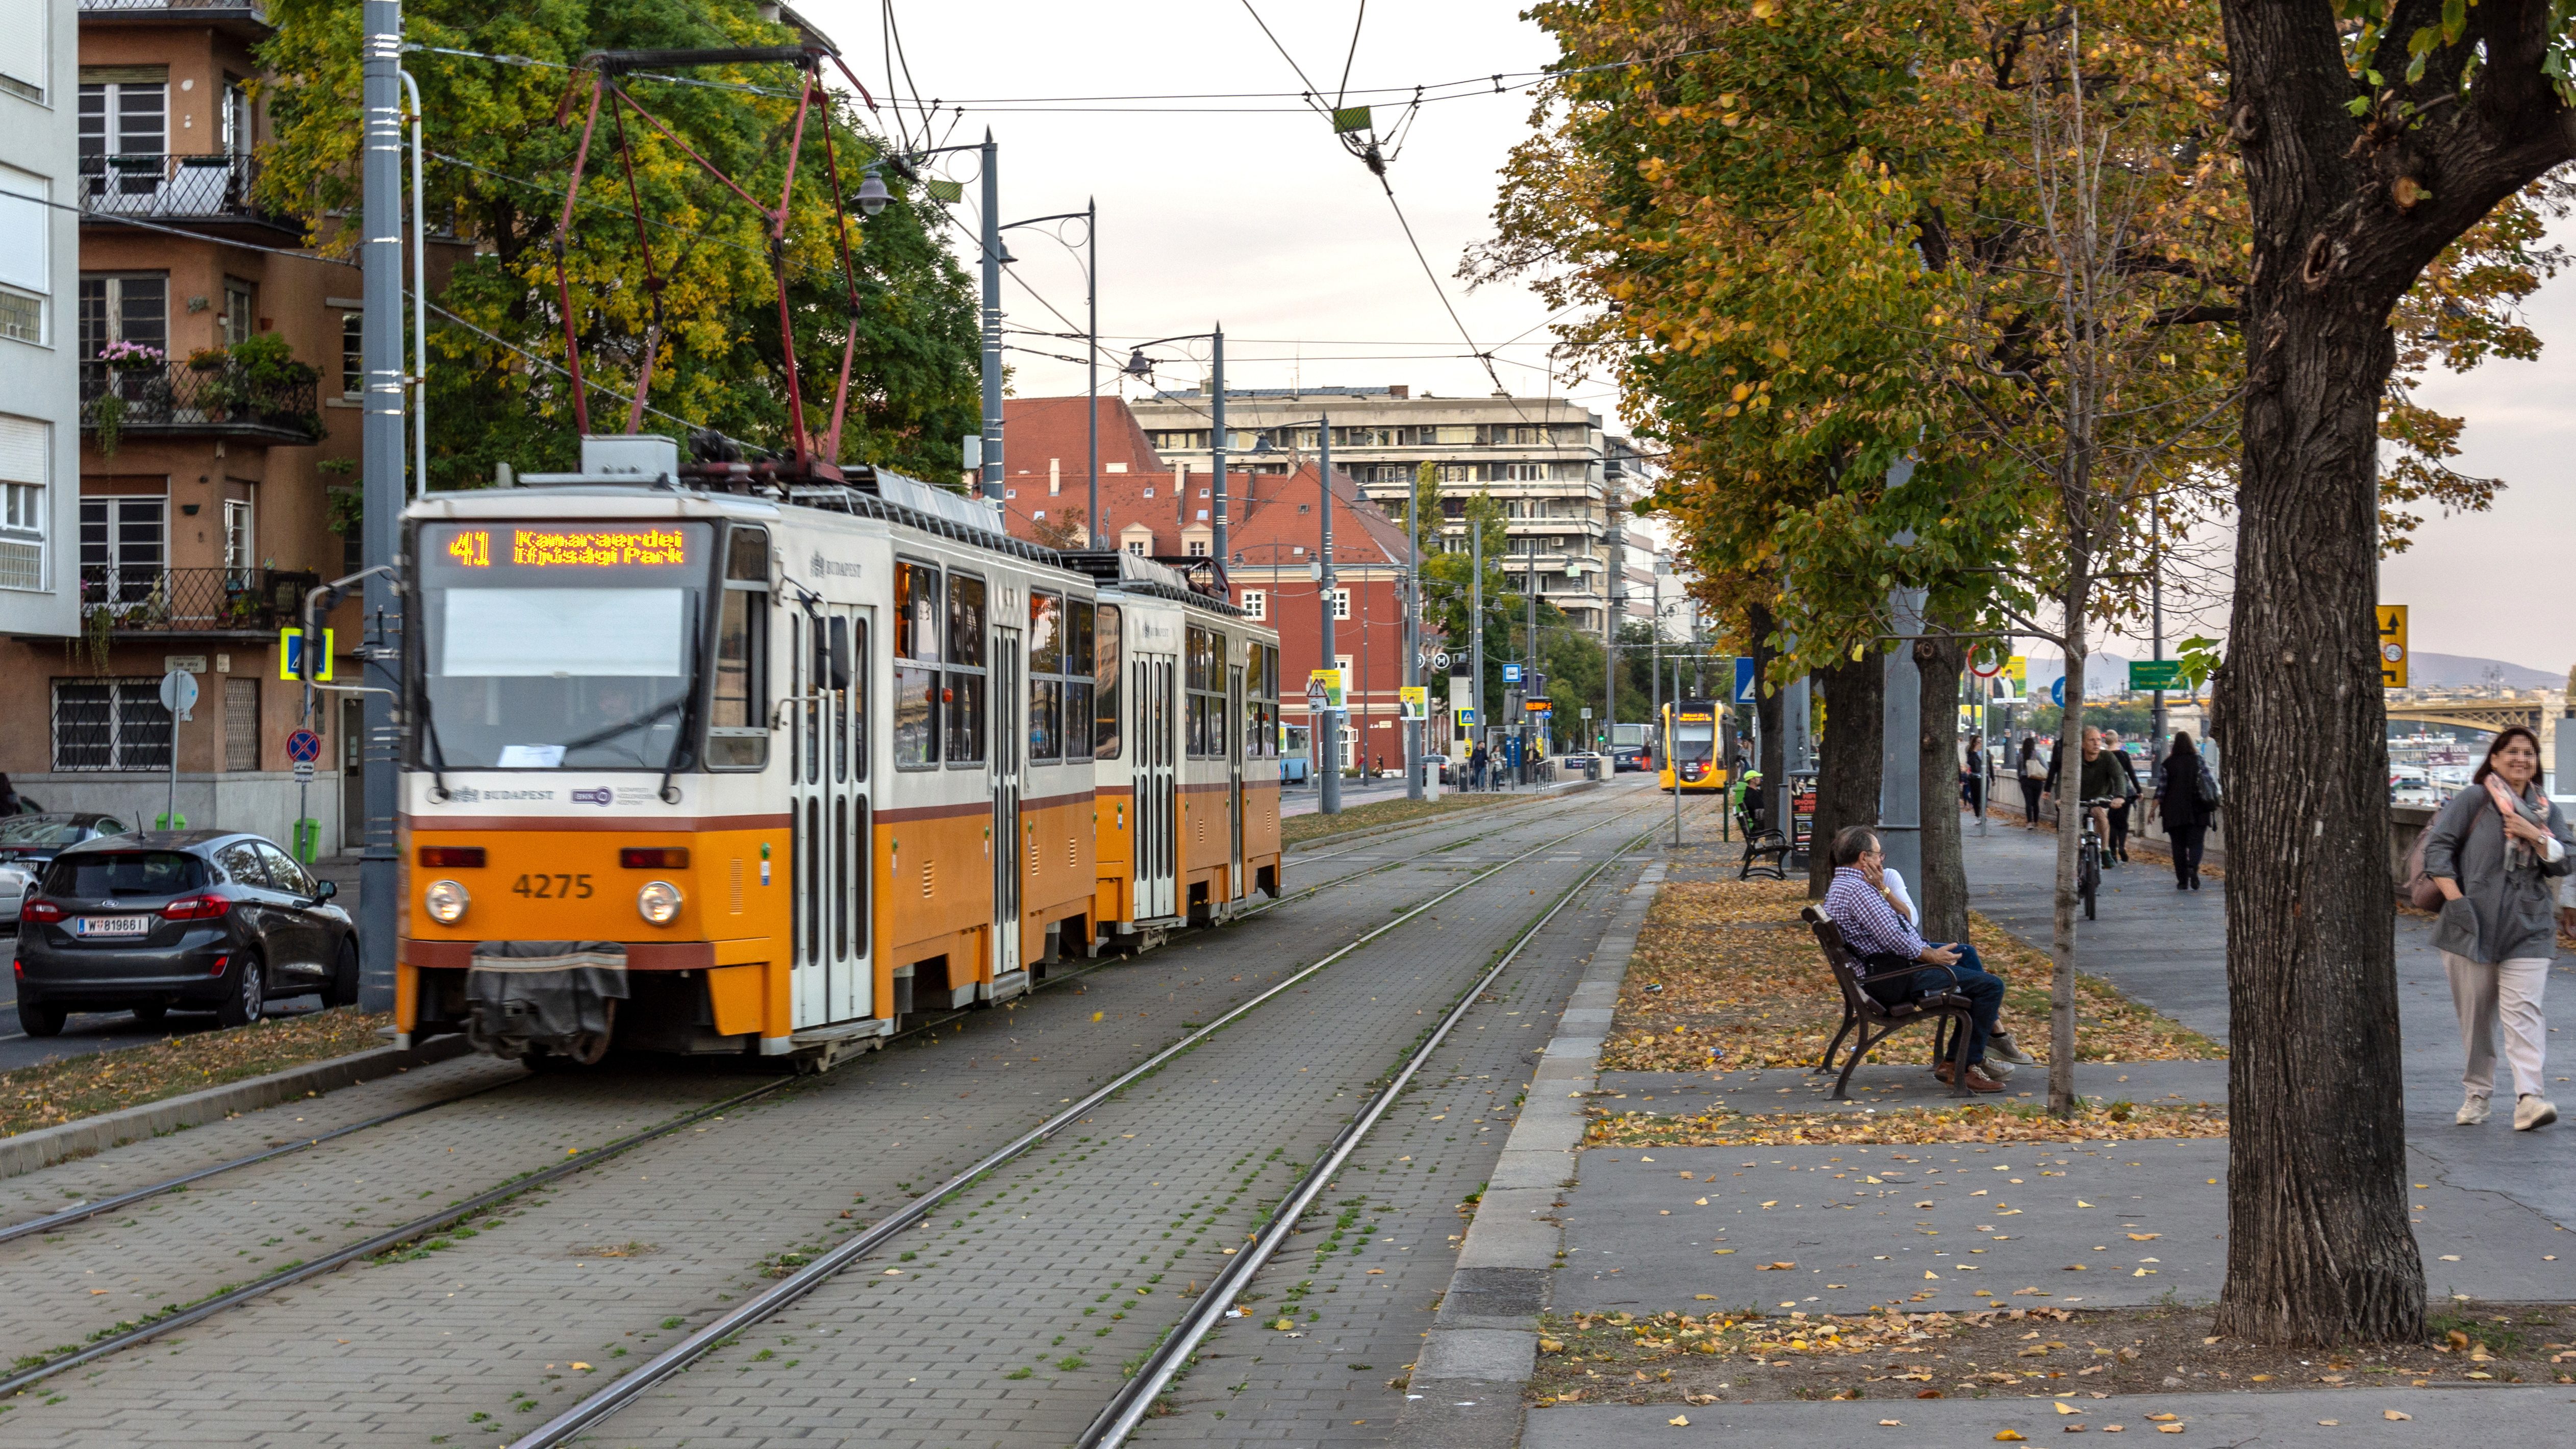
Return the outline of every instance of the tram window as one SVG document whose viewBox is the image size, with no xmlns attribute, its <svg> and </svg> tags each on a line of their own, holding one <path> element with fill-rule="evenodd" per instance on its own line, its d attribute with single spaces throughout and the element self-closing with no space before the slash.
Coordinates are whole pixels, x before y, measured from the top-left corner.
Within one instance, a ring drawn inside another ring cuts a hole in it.
<svg viewBox="0 0 2576 1449">
<path fill-rule="evenodd" d="M 1068 600 L 1063 628 L 1064 682 L 1060 734 L 1066 756 L 1079 760 L 1084 743 L 1094 740 L 1092 703 L 1094 658 L 1093 604 L 1083 600 Z"/>
<path fill-rule="evenodd" d="M 764 665 L 767 655 L 768 594 L 762 590 L 729 583 L 722 594 L 709 720 L 707 761 L 709 768 L 719 770 L 759 770 L 767 765 L 770 736 L 766 721 Z"/>
<path fill-rule="evenodd" d="M 1093 698 L 1095 757 L 1101 760 L 1117 760 L 1122 753 L 1120 680 L 1123 663 L 1121 607 L 1104 603 L 1096 607 L 1094 639 Z"/>
<path fill-rule="evenodd" d="M 1276 649 L 1258 642 L 1247 643 L 1245 676 L 1246 716 L 1244 727 L 1244 751 L 1247 758 L 1260 758 L 1277 754 L 1276 709 Z"/>
<path fill-rule="evenodd" d="M 765 529 L 750 527 L 736 527 L 731 533 L 728 542 L 726 578 L 730 581 L 744 581 L 766 586 L 769 580 L 768 557 L 768 537 Z"/>
<path fill-rule="evenodd" d="M 1213 630 L 1190 625 L 1185 632 L 1186 752 L 1193 758 L 1219 757 L 1225 752 L 1228 729 L 1224 712 L 1224 658 L 1227 646 L 1225 636 Z"/>
<path fill-rule="evenodd" d="M 986 755 L 985 638 L 987 593 L 983 578 L 953 572 L 948 579 L 947 640 L 948 659 L 943 700 L 946 717 L 946 760 L 951 767 L 980 765 Z"/>
<path fill-rule="evenodd" d="M 870 629 L 868 620 L 858 619 L 851 624 L 851 684 L 846 696 L 845 716 L 849 733 L 852 777 L 860 781 L 867 780 L 869 763 L 867 726 L 869 717 L 867 710 L 870 688 L 869 655 Z"/>
<path fill-rule="evenodd" d="M 1029 593 L 1028 646 L 1028 750 L 1031 760 L 1050 761 L 1062 758 L 1064 737 L 1063 702 L 1065 687 L 1060 677 L 1065 667 L 1065 602 L 1061 595 L 1033 590 Z"/>
<path fill-rule="evenodd" d="M 940 659 L 945 614 L 939 571 L 927 565 L 897 561 L 895 581 L 894 757 L 897 767 L 928 768 L 937 766 L 942 758 L 942 674 L 935 666 Z"/>
<path fill-rule="evenodd" d="M 1064 601 L 1059 595 L 1032 590 L 1029 595 L 1028 659 L 1031 674 L 1058 675 L 1064 672 L 1064 641 L 1060 628 L 1064 615 Z"/>
<path fill-rule="evenodd" d="M 1032 677 L 1029 684 L 1028 747 L 1030 758 L 1042 762 L 1059 760 L 1062 754 L 1062 705 L 1065 688 L 1062 680 Z"/>
</svg>

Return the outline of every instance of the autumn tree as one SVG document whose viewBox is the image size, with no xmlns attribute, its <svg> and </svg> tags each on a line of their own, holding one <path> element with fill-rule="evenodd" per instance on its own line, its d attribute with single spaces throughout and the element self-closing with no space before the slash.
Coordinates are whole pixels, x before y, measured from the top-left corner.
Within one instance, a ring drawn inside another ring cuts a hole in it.
<svg viewBox="0 0 2576 1449">
<path fill-rule="evenodd" d="M 2217 1319 L 2221 1333 L 2298 1344 L 2419 1339 L 2425 1307 L 2422 1260 L 2408 1223 L 2403 1070 L 2386 867 L 2385 713 L 2369 620 L 2382 538 L 2381 442 L 2390 387 L 2411 345 L 2401 330 L 2411 293 L 2461 274 L 2443 260 L 2536 182 L 2576 155 L 2566 7 L 2537 0 L 2223 0 L 2230 78 L 2228 137 L 2243 158 L 2252 218 L 2244 327 L 2246 397 L 2238 484 L 2237 586 L 2219 691 L 2218 733 L 2229 766 L 2230 1264 Z"/>
<path fill-rule="evenodd" d="M 573 67 L 591 50 L 793 44 L 797 34 L 741 5 L 674 6 L 630 0 L 412 0 L 405 10 L 406 38 L 419 45 L 529 59 L 526 65 L 421 50 L 404 63 L 420 80 L 428 123 L 424 215 L 471 247 L 433 301 L 429 412 L 432 486 L 476 487 L 499 461 L 523 470 L 570 467 L 577 449 L 555 283 L 553 238 L 580 133 L 580 104 L 567 127 L 556 116 L 569 87 L 588 93 Z M 717 429 L 759 447 L 788 443 L 781 326 L 764 220 L 636 118 L 602 114 L 566 252 L 594 431 L 620 430 L 648 346 L 654 351 L 649 430 Z M 945 222 L 935 201 L 896 178 L 899 200 L 872 220 L 850 213 L 851 268 L 843 270 L 828 171 L 848 195 L 883 147 L 858 99 L 836 92 L 825 127 L 809 124 L 785 243 L 789 310 L 809 418 L 827 419 L 844 346 L 855 359 L 840 461 L 877 463 L 931 479 L 953 474 L 955 439 L 979 428 L 979 329 L 971 284 L 938 240 Z M 263 152 L 262 191 L 279 208 L 311 219 L 312 242 L 346 253 L 354 240 L 333 219 L 355 211 L 360 7 L 321 0 L 274 0 L 275 35 L 263 45 L 276 138 Z M 733 65 L 692 72 L 716 87 L 627 79 L 639 99 L 754 194 L 778 195 L 799 77 L 789 66 Z M 633 197 L 614 142 L 620 123 L 633 152 Z"/>
</svg>

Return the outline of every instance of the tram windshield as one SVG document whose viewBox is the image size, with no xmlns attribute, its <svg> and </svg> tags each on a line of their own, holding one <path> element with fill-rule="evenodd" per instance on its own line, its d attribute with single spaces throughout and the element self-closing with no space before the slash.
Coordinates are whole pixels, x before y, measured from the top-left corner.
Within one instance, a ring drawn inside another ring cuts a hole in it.
<svg viewBox="0 0 2576 1449">
<path fill-rule="evenodd" d="M 419 747 L 426 763 L 447 769 L 666 768 L 675 761 L 698 675 L 698 640 L 713 557 L 712 526 L 702 523 L 531 523 L 426 524 L 419 531 L 423 634 L 419 659 L 428 710 Z"/>
<path fill-rule="evenodd" d="M 1715 741 L 1715 711 L 1704 705 L 1685 705 L 1677 713 L 1673 727 L 1673 753 L 1677 762 L 1685 763 L 1706 762 L 1713 757 Z"/>
</svg>

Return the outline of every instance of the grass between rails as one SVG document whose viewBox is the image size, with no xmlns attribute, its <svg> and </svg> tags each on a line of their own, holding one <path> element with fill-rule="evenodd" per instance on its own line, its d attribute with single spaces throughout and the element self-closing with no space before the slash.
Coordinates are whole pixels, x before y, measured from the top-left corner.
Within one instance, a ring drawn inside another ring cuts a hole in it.
<svg viewBox="0 0 2576 1449">
<path fill-rule="evenodd" d="M 14 1135 L 386 1045 L 377 1032 L 391 1021 L 390 1013 L 363 1014 L 353 1009 L 335 1009 L 228 1029 L 182 1034 L 148 1045 L 89 1054 L 0 1073 L 0 1135 Z"/>
<path fill-rule="evenodd" d="M 1282 846 L 1293 845 L 1362 829 L 1493 806 L 1528 797 L 1501 793 L 1447 794 L 1437 801 L 1400 799 L 1382 800 L 1354 806 L 1330 816 L 1318 812 L 1286 818 L 1281 823 Z"/>
<path fill-rule="evenodd" d="M 2229 1132 L 2224 1109 L 2206 1104 L 2147 1105 L 2079 1099 L 2082 1105 L 2070 1118 L 2058 1118 L 2039 1105 L 1970 1103 L 1953 1108 L 1912 1108 L 1873 1112 L 1793 1112 L 1774 1114 L 1737 1114 L 1721 1110 L 1688 1116 L 1591 1110 L 1583 1146 L 1669 1146 L 2069 1142 L 2224 1137 Z"/>
<path fill-rule="evenodd" d="M 1804 881 L 1667 881 L 1640 933 L 1601 1063 L 1604 1070 L 1715 1071 L 1813 1065 L 1843 1018 L 1840 996 L 1810 931 L 1796 916 L 1807 900 Z M 2093 1061 L 2212 1060 L 2226 1055 L 2219 1044 L 2129 1000 L 2101 978 L 2078 975 L 2078 1060 Z M 2001 1024 L 2025 1050 L 2046 1060 L 2049 958 L 1972 911 L 1970 936 L 1986 966 L 2006 980 Z M 1930 1061 L 1932 1032 L 1902 1032 L 1873 1051 L 1872 1061 L 1896 1064 Z"/>
</svg>

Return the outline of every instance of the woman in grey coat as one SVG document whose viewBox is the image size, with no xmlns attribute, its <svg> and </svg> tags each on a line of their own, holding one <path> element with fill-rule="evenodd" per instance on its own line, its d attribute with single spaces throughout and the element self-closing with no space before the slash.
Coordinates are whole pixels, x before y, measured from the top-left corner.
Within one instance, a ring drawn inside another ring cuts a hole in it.
<svg viewBox="0 0 2576 1449">
<path fill-rule="evenodd" d="M 2495 1071 L 2494 1037 L 2500 1024 L 2517 1095 L 2513 1128 L 2528 1131 L 2556 1121 L 2557 1109 L 2542 1095 L 2545 1025 L 2540 1001 L 2555 953 L 2554 880 L 2576 868 L 2576 836 L 2541 788 L 2539 742 L 2532 731 L 2515 725 L 2497 736 L 2471 784 L 2445 804 L 2425 832 L 2424 872 L 2445 898 L 2433 939 L 2446 965 L 2466 1048 L 2465 1099 L 2454 1120 L 2465 1126 L 2487 1121 Z"/>
</svg>

